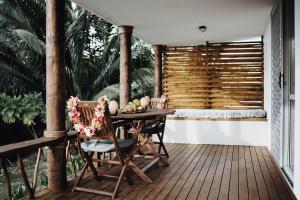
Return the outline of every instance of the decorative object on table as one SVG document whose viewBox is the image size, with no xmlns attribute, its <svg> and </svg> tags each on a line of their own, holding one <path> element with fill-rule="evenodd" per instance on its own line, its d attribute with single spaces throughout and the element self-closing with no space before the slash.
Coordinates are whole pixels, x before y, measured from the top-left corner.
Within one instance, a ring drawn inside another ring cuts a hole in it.
<svg viewBox="0 0 300 200">
<path fill-rule="evenodd" d="M 126 108 L 121 109 L 121 112 L 124 113 L 133 113 L 144 112 L 149 105 L 150 99 L 149 101 L 149 97 L 145 97 L 141 98 L 141 100 L 137 99 L 135 99 L 131 102 L 128 103 L 125 107 Z"/>
<path fill-rule="evenodd" d="M 140 100 L 139 99 L 135 99 L 132 101 L 137 107 L 141 106 Z"/>
<path fill-rule="evenodd" d="M 150 97 L 148 96 L 144 96 L 146 97 L 141 98 L 140 102 L 141 106 L 145 109 L 148 109 L 150 104 Z"/>
<path fill-rule="evenodd" d="M 167 96 L 164 95 L 163 94 L 159 100 L 159 103 L 157 105 L 157 109 L 163 109 L 167 107 L 166 105 L 167 105 L 168 100 Z"/>
<path fill-rule="evenodd" d="M 76 190 L 81 191 L 110 196 L 114 199 L 116 196 L 121 183 L 123 180 L 128 168 L 134 168 L 138 176 L 141 172 L 136 165 L 131 161 L 134 152 L 133 149 L 136 145 L 136 139 L 117 139 L 115 127 L 117 125 L 112 123 L 112 121 L 109 109 L 108 100 L 106 97 L 100 97 L 98 102 L 92 101 L 80 101 L 80 99 L 76 97 L 71 97 L 67 103 L 67 107 L 69 111 L 69 116 L 73 123 L 76 131 L 79 132 L 77 140 L 78 145 L 80 148 L 80 153 L 85 159 L 85 165 L 78 179 L 76 180 L 72 191 Z M 90 168 L 92 173 L 97 180 L 105 181 L 105 178 L 114 178 L 111 180 L 118 180 L 112 191 L 102 191 L 90 188 L 85 188 L 78 186 L 88 168 Z M 101 167 L 106 164 L 120 166 L 121 170 L 119 175 L 115 176 L 108 175 L 106 170 L 102 170 L 100 174 L 94 165 L 95 162 L 102 163 Z M 104 160 L 100 158 L 94 159 L 93 156 L 96 153 L 111 153 L 114 152 L 114 156 Z M 126 180 L 131 184 L 131 178 L 127 175 Z M 89 140 L 81 141 L 87 137 L 89 137 Z M 112 103 L 115 110 L 116 103 Z M 87 132 L 86 129 L 90 129 Z"/>
<path fill-rule="evenodd" d="M 109 104 L 109 110 L 111 115 L 116 115 L 118 112 L 119 107 L 118 102 L 113 100 L 114 101 L 110 101 Z"/>
</svg>

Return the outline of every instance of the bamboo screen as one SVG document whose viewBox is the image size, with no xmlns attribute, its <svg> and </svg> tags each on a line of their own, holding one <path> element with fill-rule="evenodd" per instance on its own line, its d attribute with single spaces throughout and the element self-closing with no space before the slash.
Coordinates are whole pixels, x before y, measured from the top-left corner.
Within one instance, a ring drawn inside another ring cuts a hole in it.
<svg viewBox="0 0 300 200">
<path fill-rule="evenodd" d="M 169 97 L 169 108 L 188 108 L 211 109 L 263 109 L 264 98 L 263 93 L 263 42 L 232 42 L 230 43 L 209 43 L 199 46 L 188 46 L 166 47 L 164 54 L 163 79 L 163 93 Z"/>
</svg>

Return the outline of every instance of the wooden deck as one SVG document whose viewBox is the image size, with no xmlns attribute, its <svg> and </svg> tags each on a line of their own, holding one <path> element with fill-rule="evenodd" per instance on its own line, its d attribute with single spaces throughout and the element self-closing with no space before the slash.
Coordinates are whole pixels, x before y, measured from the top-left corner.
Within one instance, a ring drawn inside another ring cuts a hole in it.
<svg viewBox="0 0 300 200">
<path fill-rule="evenodd" d="M 161 166 L 152 168 L 147 171 L 147 175 L 153 180 L 153 184 L 147 184 L 134 177 L 134 185 L 129 185 L 124 181 L 119 192 L 118 199 L 124 199 L 128 200 L 133 199 L 148 199 L 165 199 L 170 200 L 177 199 L 181 200 L 186 199 L 190 200 L 199 199 L 209 199 L 213 200 L 218 199 L 224 200 L 229 199 L 269 199 L 273 200 L 280 199 L 296 199 L 270 154 L 266 147 L 231 146 L 209 145 L 168 144 L 170 167 L 164 167 Z M 111 198 L 82 192 L 71 192 L 69 189 L 63 192 L 51 192 L 44 190 L 37 194 L 38 199 L 42 200 L 51 199 L 85 199 L 102 200 Z M 111 181 L 96 181 L 90 176 L 85 178 L 82 184 L 87 185 L 92 188 L 113 189 Z"/>
</svg>

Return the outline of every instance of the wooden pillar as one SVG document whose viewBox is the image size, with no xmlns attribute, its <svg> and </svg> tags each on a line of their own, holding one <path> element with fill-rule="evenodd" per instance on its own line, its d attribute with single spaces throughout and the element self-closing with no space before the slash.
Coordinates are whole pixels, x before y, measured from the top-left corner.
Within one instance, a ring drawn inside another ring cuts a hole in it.
<svg viewBox="0 0 300 200">
<path fill-rule="evenodd" d="M 131 26 L 121 26 L 119 27 L 120 41 L 120 106 L 121 108 L 125 107 L 130 100 L 131 96 L 131 39 L 133 27 Z"/>
<path fill-rule="evenodd" d="M 65 0 L 47 0 L 46 5 L 46 130 L 43 135 L 46 137 L 65 137 L 65 109 L 64 86 L 64 66 L 65 68 L 64 57 L 65 41 L 64 30 Z M 51 147 L 47 148 L 47 159 L 48 181 L 48 188 L 52 190 L 60 190 L 65 189 L 67 185 L 66 170 L 66 161 L 65 150 L 66 146 L 64 142 Z"/>
<path fill-rule="evenodd" d="M 153 45 L 154 54 L 155 58 L 154 75 L 154 97 L 158 98 L 161 97 L 162 93 L 162 45 Z"/>
</svg>

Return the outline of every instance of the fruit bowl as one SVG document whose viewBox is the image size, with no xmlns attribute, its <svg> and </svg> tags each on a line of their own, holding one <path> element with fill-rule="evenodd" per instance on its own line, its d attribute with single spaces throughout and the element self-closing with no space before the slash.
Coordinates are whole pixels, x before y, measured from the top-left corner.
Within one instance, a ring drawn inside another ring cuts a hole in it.
<svg viewBox="0 0 300 200">
<path fill-rule="evenodd" d="M 146 111 L 147 110 L 138 110 L 138 109 L 131 111 L 127 111 L 123 109 L 122 108 L 119 112 L 119 113 L 128 114 L 142 113 Z"/>
</svg>

